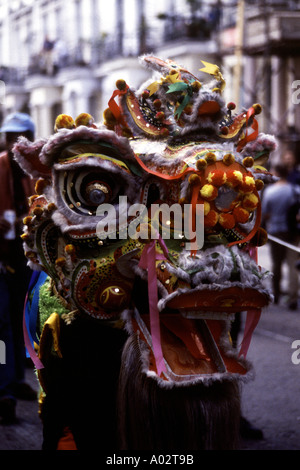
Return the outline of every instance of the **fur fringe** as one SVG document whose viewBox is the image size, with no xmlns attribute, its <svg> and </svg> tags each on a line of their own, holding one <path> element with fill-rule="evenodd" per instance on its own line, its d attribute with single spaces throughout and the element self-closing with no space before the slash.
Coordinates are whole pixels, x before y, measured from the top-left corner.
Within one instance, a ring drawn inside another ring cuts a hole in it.
<svg viewBox="0 0 300 470">
<path fill-rule="evenodd" d="M 136 336 L 130 336 L 123 350 L 119 384 L 118 405 L 120 449 L 125 450 L 154 450 L 158 451 L 185 450 L 233 450 L 239 447 L 240 393 L 237 381 L 229 380 L 217 381 L 209 385 L 199 384 L 190 386 L 166 388 L 159 386 L 158 382 L 144 373 L 141 357 L 144 352 L 143 347 L 138 341 Z"/>
</svg>

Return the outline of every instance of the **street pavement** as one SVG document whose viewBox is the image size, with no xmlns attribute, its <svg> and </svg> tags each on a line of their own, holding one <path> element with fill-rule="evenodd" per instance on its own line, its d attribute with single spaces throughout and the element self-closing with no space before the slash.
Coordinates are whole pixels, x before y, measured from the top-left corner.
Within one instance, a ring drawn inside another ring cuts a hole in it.
<svg viewBox="0 0 300 470">
<path fill-rule="evenodd" d="M 300 359 L 300 347 L 298 345 L 299 354 L 292 347 L 293 342 L 298 340 L 300 345 L 300 304 L 297 311 L 289 311 L 285 305 L 285 299 L 283 295 L 279 304 L 270 306 L 263 312 L 259 323 L 253 335 L 247 358 L 253 365 L 255 374 L 254 379 L 242 385 L 241 391 L 243 416 L 250 421 L 252 425 L 261 429 L 264 437 L 260 440 L 242 440 L 241 445 L 241 450 L 300 450 L 300 364 L 292 363 L 293 352 L 296 359 Z M 42 428 L 38 413 L 38 403 L 19 400 L 17 406 L 17 412 L 18 422 L 13 425 L 0 425 L 0 450 L 40 450 L 42 442 Z M 258 263 L 266 269 L 270 268 L 269 249 L 267 245 L 259 249 Z M 29 368 L 26 372 L 28 382 L 38 391 L 38 384 L 33 369 Z M 282 285 L 282 289 L 286 290 L 286 277 L 287 269 L 285 265 Z M 245 315 L 242 313 L 242 325 L 245 321 Z"/>
<path fill-rule="evenodd" d="M 254 380 L 244 385 L 242 389 L 242 402 L 243 414 L 254 426 L 259 428 L 263 431 L 264 439 L 260 441 L 243 441 L 243 448 L 247 449 L 268 450 L 300 450 L 300 303 L 297 310 L 293 311 L 288 310 L 284 295 L 280 300 L 278 305 L 272 305 L 263 311 L 258 325 L 253 335 L 247 358 L 253 364 L 255 373 Z M 258 263 L 267 269 L 271 269 L 271 265 L 268 244 L 259 249 Z M 285 265 L 283 271 L 281 291 L 287 291 L 287 266 Z M 292 346 L 295 341 L 299 341 L 297 349 Z M 298 256 L 295 252 L 295 262 Z"/>
</svg>

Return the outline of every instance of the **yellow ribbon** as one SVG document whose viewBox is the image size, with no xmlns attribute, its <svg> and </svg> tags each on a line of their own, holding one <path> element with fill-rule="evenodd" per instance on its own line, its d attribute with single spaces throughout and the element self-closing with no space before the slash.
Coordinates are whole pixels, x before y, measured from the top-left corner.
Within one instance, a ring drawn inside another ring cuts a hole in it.
<svg viewBox="0 0 300 470">
<path fill-rule="evenodd" d="M 42 362 L 48 357 L 49 353 L 49 344 L 52 344 L 54 350 L 61 359 L 62 355 L 59 344 L 60 328 L 60 319 L 58 314 L 54 312 L 50 316 L 45 323 L 42 331 L 40 339 L 39 352 L 39 356 Z"/>
<path fill-rule="evenodd" d="M 168 83 L 174 83 L 179 82 L 181 81 L 179 77 L 181 73 L 177 72 L 174 74 L 170 74 L 168 75 L 164 78 L 162 78 L 158 81 L 156 81 L 151 84 L 147 87 L 147 89 L 150 93 L 150 96 L 154 94 L 160 87 L 162 85 L 167 82 Z"/>
<path fill-rule="evenodd" d="M 198 70 L 201 71 L 205 73 L 207 73 L 215 77 L 215 79 L 221 82 L 220 87 L 221 91 L 223 91 L 225 87 L 226 83 L 222 75 L 218 66 L 214 64 L 209 63 L 205 61 L 201 60 L 201 61 L 204 65 L 205 66 L 201 69 Z"/>
</svg>

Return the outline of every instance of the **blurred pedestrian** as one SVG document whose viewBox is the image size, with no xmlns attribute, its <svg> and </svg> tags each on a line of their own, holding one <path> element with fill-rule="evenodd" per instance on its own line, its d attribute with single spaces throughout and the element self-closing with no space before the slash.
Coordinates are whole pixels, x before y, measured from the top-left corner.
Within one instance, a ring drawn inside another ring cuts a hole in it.
<svg viewBox="0 0 300 470">
<path fill-rule="evenodd" d="M 288 182 L 289 169 L 287 165 L 280 163 L 274 167 L 273 173 L 279 178 L 277 182 L 269 186 L 264 190 L 262 198 L 262 219 L 269 234 L 295 246 L 298 244 L 297 222 L 292 229 L 289 219 L 289 215 L 297 200 L 300 199 L 300 190 L 299 186 Z M 288 306 L 290 310 L 296 310 L 298 303 L 298 273 L 295 266 L 296 253 L 282 244 L 269 240 L 272 262 L 274 299 L 275 303 L 278 303 L 280 296 L 281 279 L 283 262 L 286 262 L 288 266 Z"/>
<path fill-rule="evenodd" d="M 297 165 L 297 162 L 296 157 L 294 151 L 293 151 L 289 149 L 284 152 L 284 153 L 282 157 L 282 161 L 285 166 L 286 166 L 288 170 L 287 181 L 291 183 L 296 185 L 300 185 L 300 172 L 299 165 Z"/>
<path fill-rule="evenodd" d="M 46 74 L 52 76 L 54 71 L 53 55 L 53 51 L 55 43 L 55 41 L 50 40 L 48 36 L 45 36 L 44 42 L 43 44 L 42 55 L 44 59 L 45 63 L 45 70 Z"/>
<path fill-rule="evenodd" d="M 0 364 L 0 418 L 7 423 L 15 420 L 15 413 L 16 399 L 36 399 L 36 393 L 25 381 L 26 354 L 24 344 L 22 323 L 24 303 L 31 272 L 27 265 L 20 236 L 23 228 L 23 219 L 28 210 L 28 197 L 34 193 L 33 180 L 26 176 L 13 158 L 12 149 L 17 139 L 22 135 L 33 141 L 35 126 L 30 116 L 24 113 L 14 113 L 7 116 L 2 125 L 0 132 L 5 133 L 6 150 L 0 154 L 0 300 L 0 339 L 4 342 L 6 349 L 6 364 Z"/>
</svg>

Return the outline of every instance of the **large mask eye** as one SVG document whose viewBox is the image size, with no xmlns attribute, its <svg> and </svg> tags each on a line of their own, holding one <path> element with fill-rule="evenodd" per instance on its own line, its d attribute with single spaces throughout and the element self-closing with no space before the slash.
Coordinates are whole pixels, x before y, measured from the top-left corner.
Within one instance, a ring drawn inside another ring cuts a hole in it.
<svg viewBox="0 0 300 470">
<path fill-rule="evenodd" d="M 62 194 L 64 200 L 70 209 L 80 214 L 91 215 L 95 215 L 99 205 L 106 203 L 114 204 L 114 202 L 118 194 L 120 194 L 123 188 L 122 181 L 114 176 L 114 179 L 107 174 L 97 169 L 90 168 L 89 170 L 85 170 L 79 169 L 75 171 L 63 172 L 60 179 L 60 183 L 62 186 Z"/>
<path fill-rule="evenodd" d="M 104 176 L 100 174 L 89 174 L 83 179 L 79 188 L 79 196 L 82 202 L 88 205 L 93 206 L 97 206 L 104 203 L 108 203 L 112 202 L 113 193 L 116 185 L 113 181 Z"/>
<path fill-rule="evenodd" d="M 93 205 L 97 205 L 105 203 L 109 201 L 111 196 L 111 190 L 109 186 L 104 183 L 97 181 L 96 182 L 92 182 L 87 185 L 86 192 L 87 198 L 90 202 Z"/>
</svg>

